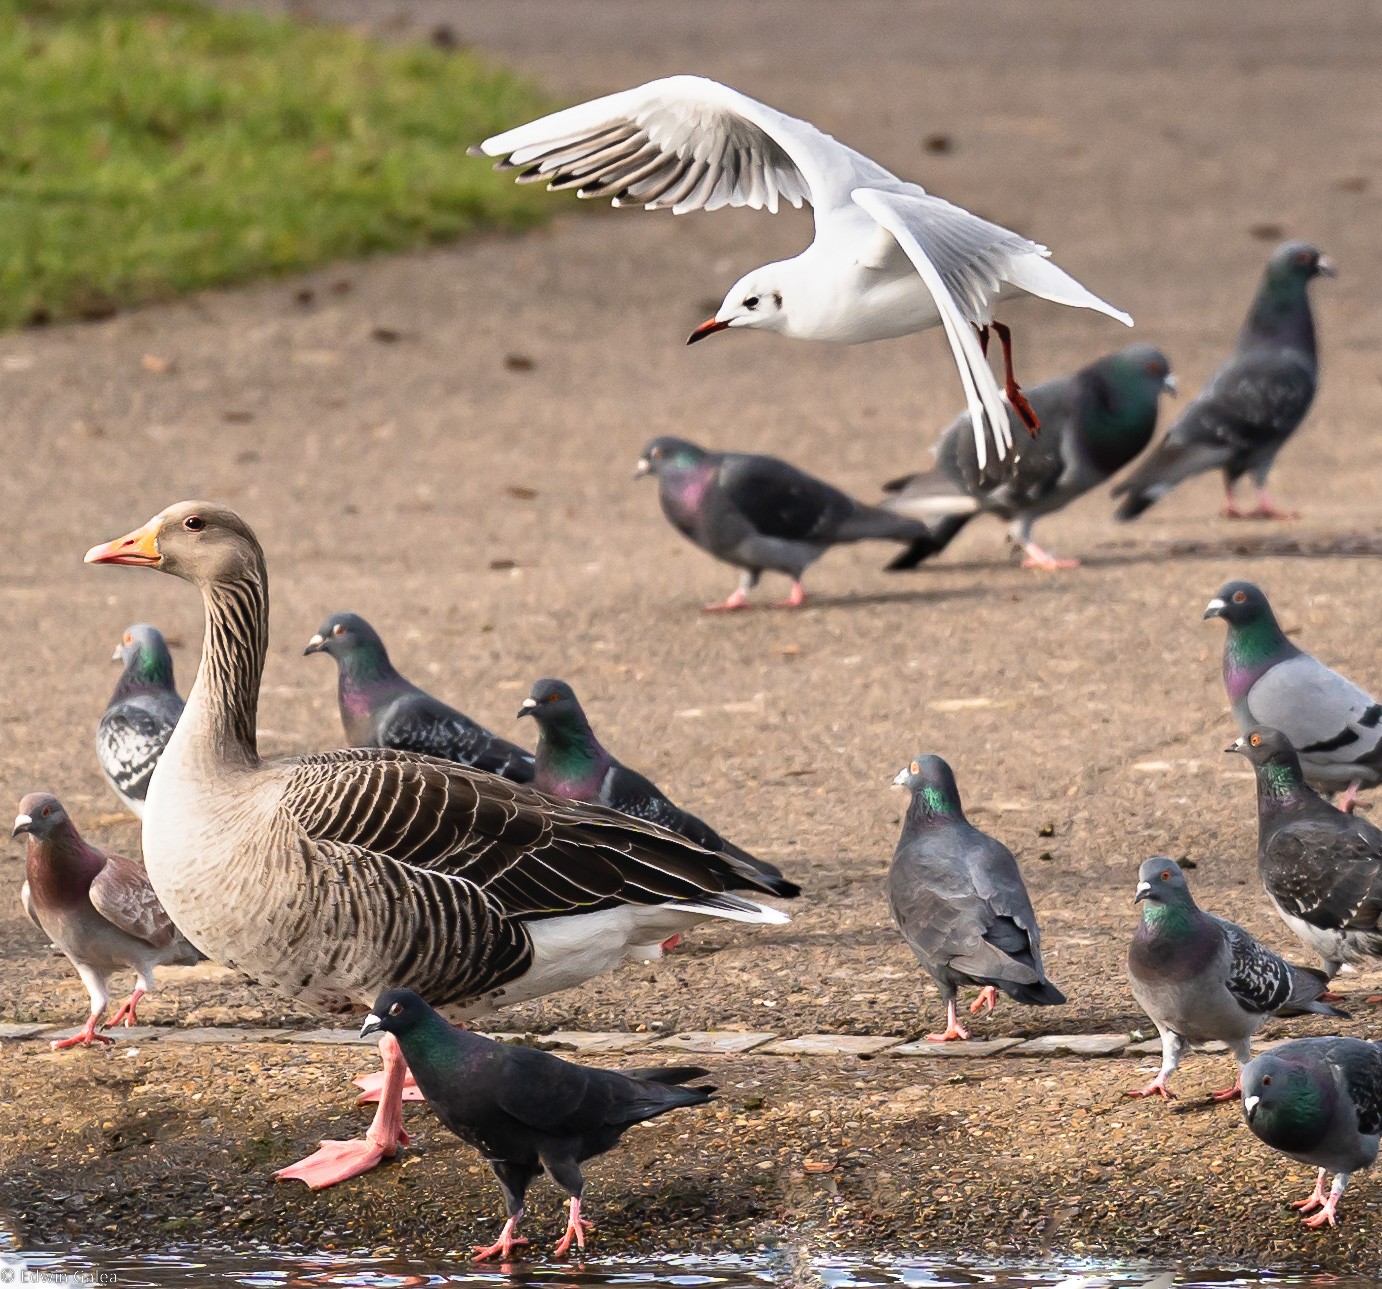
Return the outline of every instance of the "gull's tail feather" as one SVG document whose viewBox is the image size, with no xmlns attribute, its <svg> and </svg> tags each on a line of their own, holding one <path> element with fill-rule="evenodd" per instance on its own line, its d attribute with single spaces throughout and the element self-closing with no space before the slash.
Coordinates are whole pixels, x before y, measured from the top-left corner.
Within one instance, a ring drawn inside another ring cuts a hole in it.
<svg viewBox="0 0 1382 1289">
<path fill-rule="evenodd" d="M 1007 277 L 1012 284 L 1029 293 L 1048 300 L 1070 306 L 1091 309 L 1102 313 L 1130 327 L 1134 324 L 1132 317 L 1097 296 L 1043 255 L 1035 252 L 1011 257 Z"/>
</svg>

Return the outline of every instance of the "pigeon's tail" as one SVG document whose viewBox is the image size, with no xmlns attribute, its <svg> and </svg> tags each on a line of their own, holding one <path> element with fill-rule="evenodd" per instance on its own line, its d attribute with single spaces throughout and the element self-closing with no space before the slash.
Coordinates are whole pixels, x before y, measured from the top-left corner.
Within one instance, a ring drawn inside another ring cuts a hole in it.
<svg viewBox="0 0 1382 1289">
<path fill-rule="evenodd" d="M 1115 520 L 1126 522 L 1136 518 L 1180 483 L 1191 477 L 1223 466 L 1228 456 L 1226 451 L 1218 448 L 1175 440 L 1168 437 L 1161 442 L 1134 473 L 1112 490 L 1113 495 L 1125 498 L 1115 511 Z"/>
<path fill-rule="evenodd" d="M 685 1066 L 657 1067 L 622 1071 L 627 1077 L 646 1082 L 673 1085 L 686 1084 L 708 1076 L 710 1071 L 703 1067 Z"/>
<path fill-rule="evenodd" d="M 1019 983 L 1010 981 L 994 980 L 990 982 L 1016 1001 L 1028 1005 L 1044 1006 L 1049 1005 L 1064 1005 L 1067 1001 L 1066 996 L 1051 982 L 1043 979 L 1034 984 Z"/>
<path fill-rule="evenodd" d="M 970 514 L 953 515 L 931 526 L 927 539 L 913 542 L 885 566 L 885 571 L 895 572 L 913 570 L 921 563 L 944 550 L 974 516 Z"/>
<path fill-rule="evenodd" d="M 852 513 L 842 520 L 832 535 L 833 541 L 844 542 L 868 540 L 891 540 L 906 543 L 914 543 L 930 540 L 930 530 L 920 521 L 887 509 L 862 505 L 858 505 Z"/>
<path fill-rule="evenodd" d="M 712 1099 L 717 1089 L 709 1085 L 683 1086 L 693 1080 L 706 1076 L 708 1071 L 698 1067 L 659 1067 L 621 1071 L 625 1078 L 631 1080 L 632 1096 L 620 1107 L 619 1118 L 628 1123 L 642 1122 L 677 1108 L 704 1104 Z"/>
<path fill-rule="evenodd" d="M 1273 1014 L 1283 1017 L 1292 1017 L 1307 1014 L 1318 1014 L 1338 1018 L 1351 1018 L 1349 1013 L 1320 1000 L 1320 996 L 1329 990 L 1329 978 L 1324 971 L 1313 968 L 1304 968 L 1288 963 L 1291 976 L 1291 995 Z"/>
</svg>

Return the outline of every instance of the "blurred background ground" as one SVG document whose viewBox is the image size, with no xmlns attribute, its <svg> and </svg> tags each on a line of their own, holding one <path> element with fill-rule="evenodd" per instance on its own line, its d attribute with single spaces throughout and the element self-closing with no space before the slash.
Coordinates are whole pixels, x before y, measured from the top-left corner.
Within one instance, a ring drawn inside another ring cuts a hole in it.
<svg viewBox="0 0 1382 1289">
<path fill-rule="evenodd" d="M 996 523 L 976 522 L 938 563 L 908 577 L 884 575 L 885 548 L 839 550 L 812 570 L 807 611 L 702 618 L 698 605 L 729 590 L 734 575 L 688 547 L 662 522 L 651 487 L 628 482 L 639 448 L 657 433 L 780 454 L 862 496 L 917 465 L 963 400 L 939 334 L 842 351 L 737 334 L 687 351 L 682 342 L 743 270 L 804 245 L 808 215 L 561 213 L 543 231 L 356 263 L 78 325 L 0 337 L 0 422 L 11 557 L 0 578 L 9 642 L 0 655 L 0 796 L 54 789 L 94 841 L 133 850 L 139 834 L 101 784 L 90 741 L 115 675 L 106 660 L 125 624 L 151 620 L 169 632 L 183 689 L 194 674 L 202 619 L 194 594 L 169 578 L 82 568 L 81 552 L 185 496 L 213 496 L 239 507 L 265 542 L 273 583 L 272 644 L 260 716 L 266 753 L 329 747 L 340 740 L 330 664 L 299 653 L 327 612 L 352 608 L 376 623 L 403 672 L 504 734 L 533 678 L 570 679 L 608 746 L 740 843 L 774 861 L 806 888 L 787 929 L 708 928 L 663 963 L 610 977 L 506 1015 L 505 1027 L 744 1026 L 911 1034 L 934 1025 L 940 1004 L 891 930 L 881 887 L 903 804 L 886 786 L 912 753 L 937 750 L 954 764 L 972 817 L 1019 854 L 1045 930 L 1047 966 L 1072 999 L 1061 1013 L 1002 1006 L 982 1034 L 1126 1029 L 1140 1023 L 1122 976 L 1135 867 L 1149 853 L 1189 856 L 1200 901 L 1296 953 L 1256 885 L 1254 789 L 1242 765 L 1221 755 L 1233 733 L 1219 676 L 1221 626 L 1199 620 L 1204 602 L 1231 576 L 1260 581 L 1298 642 L 1376 691 L 1382 680 L 1377 641 L 1378 418 L 1382 410 L 1381 6 L 1359 0 L 1139 6 L 653 3 L 552 0 L 321 4 L 316 16 L 367 25 L 391 41 L 434 39 L 438 27 L 570 101 L 675 71 L 702 71 L 803 116 L 935 191 L 1050 244 L 1062 266 L 1137 318 L 1137 337 L 1165 348 L 1188 395 L 1227 353 L 1268 252 L 1284 236 L 1313 239 L 1338 263 L 1339 277 L 1314 286 L 1324 377 L 1313 415 L 1279 459 L 1274 491 L 1305 518 L 1282 529 L 1221 522 L 1217 479 L 1189 483 L 1134 526 L 1114 528 L 1103 492 L 1038 528 L 1043 543 L 1087 567 L 1052 577 L 1018 571 Z M 78 1019 L 84 994 L 15 903 L 2 927 L 7 1018 Z M 1032 384 L 1127 342 L 1123 329 L 1095 315 L 1030 302 L 1012 311 L 1021 374 Z M 147 1010 L 152 1020 L 257 1020 L 295 1015 L 288 1002 L 221 979 L 178 987 L 171 979 Z M 16 844 L 0 857 L 0 888 L 17 892 L 23 864 Z M 1374 1013 L 1360 1005 L 1345 1032 L 1370 1033 Z M 1345 1208 L 1361 1214 L 1374 1183 L 1361 1181 Z"/>
</svg>

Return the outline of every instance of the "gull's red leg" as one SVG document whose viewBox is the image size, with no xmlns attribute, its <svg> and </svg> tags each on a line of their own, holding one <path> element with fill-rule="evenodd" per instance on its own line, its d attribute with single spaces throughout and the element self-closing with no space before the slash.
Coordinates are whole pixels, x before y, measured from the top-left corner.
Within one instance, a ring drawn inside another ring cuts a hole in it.
<svg viewBox="0 0 1382 1289">
<path fill-rule="evenodd" d="M 1036 436 L 1040 429 L 1040 421 L 1017 381 L 1014 374 L 1010 328 L 995 320 L 991 325 L 1000 342 L 1004 358 L 1005 392 L 1009 401 L 1032 436 Z"/>
</svg>

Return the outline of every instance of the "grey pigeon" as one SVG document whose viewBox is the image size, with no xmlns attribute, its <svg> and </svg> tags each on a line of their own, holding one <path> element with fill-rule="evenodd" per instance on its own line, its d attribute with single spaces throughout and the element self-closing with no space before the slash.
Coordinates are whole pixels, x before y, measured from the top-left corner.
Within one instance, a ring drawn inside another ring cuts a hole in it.
<svg viewBox="0 0 1382 1289">
<path fill-rule="evenodd" d="M 304 655 L 327 652 L 338 664 L 338 703 L 344 729 L 352 747 L 380 747 L 427 755 L 480 769 L 519 783 L 530 783 L 534 774 L 532 754 L 496 735 L 405 679 L 393 666 L 380 636 L 368 622 L 355 613 L 338 613 L 328 617 L 304 649 Z"/>
<path fill-rule="evenodd" d="M 800 887 L 784 878 L 780 870 L 728 841 L 702 820 L 675 805 L 650 780 L 620 763 L 600 744 L 572 688 L 564 680 L 546 679 L 537 682 L 518 712 L 519 717 L 532 716 L 539 727 L 534 786 L 541 791 L 565 800 L 599 804 L 671 830 L 724 857 L 736 871 L 770 893 L 790 899 L 800 895 Z"/>
<path fill-rule="evenodd" d="M 1255 1057 L 1242 1071 L 1243 1113 L 1251 1131 L 1267 1145 L 1299 1161 L 1320 1169 L 1312 1195 L 1290 1206 L 1306 1213 L 1320 1210 L 1304 1222 L 1312 1228 L 1336 1224 L 1337 1208 L 1352 1173 L 1375 1163 L 1382 1131 L 1382 1044 L 1347 1037 L 1313 1037 L 1287 1042 Z M 1337 1175 L 1327 1194 L 1324 1181 L 1331 1170 Z"/>
<path fill-rule="evenodd" d="M 506 1201 L 507 1219 L 496 1244 L 474 1249 L 478 1258 L 510 1258 L 515 1247 L 528 1243 L 514 1233 L 523 1216 L 526 1189 L 545 1170 L 570 1196 L 567 1228 L 553 1253 L 563 1256 L 574 1243 L 583 1250 L 588 1223 L 581 1214 L 584 1185 L 580 1164 L 613 1148 L 629 1127 L 677 1108 L 707 1103 L 714 1088 L 680 1086 L 707 1075 L 698 1067 L 668 1067 L 621 1072 L 578 1065 L 532 1047 L 499 1043 L 471 1031 L 454 1027 L 413 991 L 398 988 L 381 994 L 361 1027 L 361 1037 L 382 1033 L 394 1035 L 420 1092 L 444 1125 L 469 1145 L 479 1150 L 494 1172 Z"/>
<path fill-rule="evenodd" d="M 1062 1005 L 1066 997 L 1047 979 L 1042 962 L 1036 918 L 1017 863 L 1009 848 L 972 826 L 965 817 L 952 769 L 940 756 L 926 755 L 914 759 L 897 775 L 893 785 L 909 790 L 911 799 L 888 876 L 888 894 L 893 919 L 922 967 L 933 977 L 947 1005 L 947 1028 L 927 1037 L 936 1043 L 970 1037 L 956 1015 L 956 992 L 961 985 L 980 985 L 981 993 L 969 1010 L 993 1009 L 999 989 L 1021 1004 Z"/>
<path fill-rule="evenodd" d="M 1259 813 L 1258 871 L 1263 885 L 1277 912 L 1296 935 L 1319 956 L 1330 979 L 1346 964 L 1359 965 L 1382 958 L 1382 830 L 1366 820 L 1336 808 L 1307 785 L 1296 753 L 1280 730 L 1256 726 L 1226 750 L 1247 756 L 1256 775 Z"/>
<path fill-rule="evenodd" d="M 90 996 L 91 1012 L 82 1030 L 73 1037 L 51 1043 L 54 1050 L 113 1041 L 97 1031 L 122 1022 L 127 1026 L 137 1023 L 136 1004 L 154 988 L 154 968 L 160 965 L 192 965 L 204 957 L 177 930 L 159 903 L 141 863 L 85 843 L 56 797 L 36 792 L 22 798 L 11 836 L 27 835 L 26 879 L 20 897 L 27 914 L 72 963 Z M 108 977 L 124 967 L 135 970 L 138 986 L 105 1025 L 101 1024 L 109 1002 Z"/>
<path fill-rule="evenodd" d="M 916 520 L 858 502 L 841 491 L 779 459 L 764 455 L 711 451 L 680 439 L 662 436 L 648 443 L 637 465 L 636 476 L 656 475 L 662 509 L 669 522 L 684 536 L 714 557 L 743 570 L 738 589 L 723 602 L 705 606 L 708 612 L 749 608 L 748 594 L 765 569 L 782 573 L 792 579 L 791 596 L 778 607 L 798 607 L 806 597 L 801 582 L 806 569 L 833 545 L 874 539 L 914 544 L 928 540 L 928 529 Z"/>
<path fill-rule="evenodd" d="M 1295 518 L 1273 506 L 1265 484 L 1277 454 L 1304 419 L 1316 394 L 1318 372 L 1315 332 L 1307 290 L 1308 283 L 1318 275 L 1333 276 L 1333 268 L 1313 244 L 1295 241 L 1282 244 L 1272 255 L 1238 339 L 1236 351 L 1221 366 L 1138 470 L 1113 491 L 1125 498 L 1114 514 L 1119 521 L 1133 520 L 1186 478 L 1213 470 L 1222 470 L 1226 494 L 1225 517 Z M 1234 494 L 1236 482 L 1248 473 L 1258 489 L 1258 503 L 1254 512 L 1239 511 Z"/>
<path fill-rule="evenodd" d="M 1177 862 L 1160 855 L 1142 863 L 1134 901 L 1142 904 L 1142 917 L 1128 950 L 1128 974 L 1134 998 L 1156 1025 L 1162 1041 L 1162 1065 L 1157 1077 L 1145 1087 L 1127 1094 L 1136 1097 L 1156 1095 L 1173 1100 L 1167 1083 L 1181 1062 L 1186 1046 L 1221 1041 L 1228 1045 L 1241 1069 L 1251 1058 L 1251 1038 L 1272 1015 L 1296 1015 L 1308 1012 L 1338 1017 L 1344 1014 L 1318 999 L 1328 986 L 1323 974 L 1294 966 L 1267 948 L 1239 926 L 1198 909 Z M 1213 1100 L 1227 1100 L 1239 1095 L 1238 1078 L 1232 1088 L 1213 1093 Z"/>
<path fill-rule="evenodd" d="M 126 630 L 111 660 L 122 664 L 123 671 L 98 726 L 95 749 L 104 777 L 121 801 L 135 816 L 142 818 L 147 789 L 158 761 L 182 713 L 184 702 L 175 689 L 172 660 L 164 636 L 153 626 L 137 623 Z"/>
<path fill-rule="evenodd" d="M 1241 734 L 1261 725 L 1280 730 L 1296 750 L 1307 779 L 1323 791 L 1346 790 L 1340 808 L 1349 809 L 1359 788 L 1376 786 L 1382 779 L 1382 707 L 1371 695 L 1291 642 L 1280 628 L 1265 594 L 1250 582 L 1228 582 L 1206 606 L 1203 618 L 1221 617 L 1227 625 L 1222 671 L 1232 712 Z"/>
<path fill-rule="evenodd" d="M 1050 571 L 1076 567 L 1079 561 L 1058 559 L 1033 542 L 1032 531 L 1036 519 L 1059 510 L 1110 478 L 1148 446 L 1156 426 L 1159 394 L 1176 390 L 1165 354 L 1141 343 L 1106 356 L 1071 375 L 1048 381 L 1028 391 L 1043 430 L 1034 438 L 1018 433 L 1019 417 L 1010 409 L 1014 452 L 980 469 L 968 415 L 960 415 L 942 434 L 934 452 L 938 461 L 932 470 L 899 478 L 883 486 L 892 496 L 885 507 L 928 522 L 929 537 L 897 556 L 887 568 L 894 571 L 910 569 L 945 547 L 977 513 L 988 513 L 1011 523 L 1012 540 L 1025 552 L 1023 567 Z"/>
</svg>

